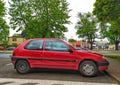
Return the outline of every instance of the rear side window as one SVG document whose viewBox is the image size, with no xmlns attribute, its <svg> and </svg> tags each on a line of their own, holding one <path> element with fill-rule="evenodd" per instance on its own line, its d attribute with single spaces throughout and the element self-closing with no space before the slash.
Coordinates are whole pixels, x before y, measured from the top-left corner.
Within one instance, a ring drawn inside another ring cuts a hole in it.
<svg viewBox="0 0 120 85">
<path fill-rule="evenodd" d="M 30 42 L 25 48 L 25 49 L 30 50 L 41 50 L 43 46 L 43 40 L 34 40 Z"/>
</svg>

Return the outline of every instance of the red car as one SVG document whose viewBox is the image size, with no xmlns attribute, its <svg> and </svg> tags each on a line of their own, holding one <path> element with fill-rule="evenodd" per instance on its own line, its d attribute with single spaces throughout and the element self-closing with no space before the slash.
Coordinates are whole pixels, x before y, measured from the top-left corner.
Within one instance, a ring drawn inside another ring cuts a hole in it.
<svg viewBox="0 0 120 85">
<path fill-rule="evenodd" d="M 102 71 L 107 69 L 109 64 L 107 60 L 105 59 L 103 55 L 96 53 L 88 51 L 82 50 L 77 49 L 73 47 L 68 43 L 63 40 L 59 39 L 51 38 L 53 39 L 47 38 L 40 38 L 38 39 L 31 39 L 26 41 L 20 45 L 14 50 L 13 55 L 11 59 L 14 66 L 18 73 L 23 73 L 21 74 L 27 73 L 33 68 L 45 68 L 62 69 L 75 70 L 80 72 L 82 75 L 87 76 L 94 76 L 96 75 L 98 71 Z"/>
<path fill-rule="evenodd" d="M 6 49 L 2 46 L 0 46 L 0 50 L 4 50 Z"/>
</svg>

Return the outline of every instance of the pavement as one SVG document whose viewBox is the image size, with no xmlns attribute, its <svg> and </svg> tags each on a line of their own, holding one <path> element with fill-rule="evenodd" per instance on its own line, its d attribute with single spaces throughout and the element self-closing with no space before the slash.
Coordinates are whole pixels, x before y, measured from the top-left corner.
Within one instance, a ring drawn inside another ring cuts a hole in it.
<svg viewBox="0 0 120 85">
<path fill-rule="evenodd" d="M 116 61 L 118 60 L 108 58 L 107 60 L 108 60 L 110 64 L 108 69 L 107 72 L 110 76 L 117 80 L 119 83 L 120 85 L 120 61 Z"/>
<path fill-rule="evenodd" d="M 110 76 L 117 80 L 119 83 L 120 85 L 120 61 L 114 59 L 108 58 L 106 59 L 108 60 L 110 64 L 108 69 L 107 72 Z M 120 55 L 120 51 L 99 51 L 98 53 L 105 55 Z"/>
<path fill-rule="evenodd" d="M 70 82 L 65 81 L 61 81 L 47 80 L 43 80 L 29 79 L 13 79 L 9 78 L 11 79 L 7 78 L 9 79 L 5 78 L 0 78 L 0 85 L 119 85 L 117 84 L 109 84 L 105 83 L 107 84 L 103 83 L 94 83 L 86 82 L 88 83 L 84 82 L 73 82 L 71 81 L 72 82 L 68 81 Z M 106 72 L 112 77 L 118 81 L 120 85 L 120 61 L 118 61 L 114 59 L 107 58 L 107 60 L 108 60 L 110 64 L 108 70 Z M 119 53 L 118 55 L 120 55 Z"/>
<path fill-rule="evenodd" d="M 79 82 L 69 81 L 65 81 L 51 80 L 46 80 L 32 79 L 19 79 L 5 78 L 0 78 L 0 85 L 119 85 L 117 84 L 103 83 L 98 83 L 84 82 Z"/>
</svg>

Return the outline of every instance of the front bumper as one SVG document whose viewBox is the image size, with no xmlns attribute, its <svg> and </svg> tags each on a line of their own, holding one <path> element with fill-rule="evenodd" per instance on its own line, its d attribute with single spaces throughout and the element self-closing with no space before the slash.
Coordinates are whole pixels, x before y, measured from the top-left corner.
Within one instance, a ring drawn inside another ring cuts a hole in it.
<svg viewBox="0 0 120 85">
<path fill-rule="evenodd" d="M 98 68 L 100 71 L 108 69 L 109 63 L 107 60 L 103 62 L 97 62 Z"/>
<path fill-rule="evenodd" d="M 97 62 L 97 65 L 100 66 L 108 66 L 109 64 L 109 62 L 107 60 L 103 62 Z"/>
</svg>

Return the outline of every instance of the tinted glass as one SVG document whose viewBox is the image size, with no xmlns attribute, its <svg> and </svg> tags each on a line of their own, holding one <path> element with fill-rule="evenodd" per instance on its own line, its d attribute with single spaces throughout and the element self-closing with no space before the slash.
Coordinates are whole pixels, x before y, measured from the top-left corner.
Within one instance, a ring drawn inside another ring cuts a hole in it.
<svg viewBox="0 0 120 85">
<path fill-rule="evenodd" d="M 43 46 L 43 40 L 34 40 L 32 41 L 27 45 L 25 49 L 32 50 L 41 50 Z"/>
</svg>

